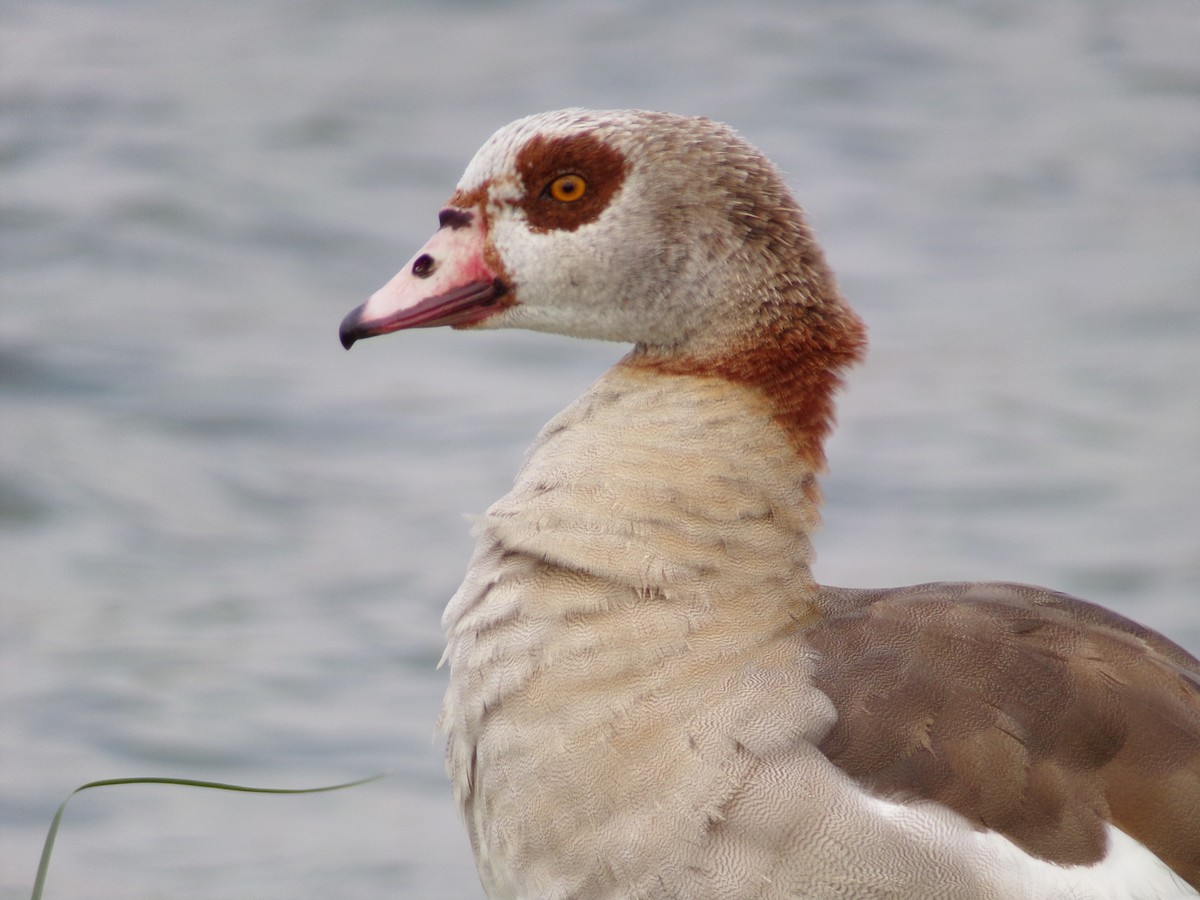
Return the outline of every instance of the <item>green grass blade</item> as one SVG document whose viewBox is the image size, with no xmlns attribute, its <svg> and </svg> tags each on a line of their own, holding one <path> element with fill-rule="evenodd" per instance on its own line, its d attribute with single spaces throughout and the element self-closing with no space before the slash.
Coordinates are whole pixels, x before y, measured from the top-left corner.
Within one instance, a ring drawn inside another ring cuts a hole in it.
<svg viewBox="0 0 1200 900">
<path fill-rule="evenodd" d="M 53 817 L 40 859 L 31 900 L 41 900 L 51 855 L 62 819 L 70 799 L 82 791 L 99 787 L 138 784 L 160 784 L 239 792 L 266 794 L 305 794 L 335 791 L 359 786 L 387 777 L 387 773 L 380 773 L 369 777 L 335 785 L 295 789 L 265 788 L 183 778 L 155 777 L 137 777 L 100 780 L 84 784 L 72 791 L 62 803 Z"/>
</svg>

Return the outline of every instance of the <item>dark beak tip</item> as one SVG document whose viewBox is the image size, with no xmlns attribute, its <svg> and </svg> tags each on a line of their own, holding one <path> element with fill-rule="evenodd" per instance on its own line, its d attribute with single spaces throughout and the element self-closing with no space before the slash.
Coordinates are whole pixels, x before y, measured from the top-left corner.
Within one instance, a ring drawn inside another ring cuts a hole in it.
<svg viewBox="0 0 1200 900">
<path fill-rule="evenodd" d="M 346 315 L 340 324 L 339 331 L 339 339 L 344 349 L 349 350 L 361 336 L 359 328 L 365 303 Z"/>
</svg>

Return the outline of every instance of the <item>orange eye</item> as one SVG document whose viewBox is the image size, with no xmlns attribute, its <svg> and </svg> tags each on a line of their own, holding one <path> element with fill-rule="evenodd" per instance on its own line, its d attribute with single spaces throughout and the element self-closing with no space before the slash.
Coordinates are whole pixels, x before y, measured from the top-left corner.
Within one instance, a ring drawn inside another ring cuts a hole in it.
<svg viewBox="0 0 1200 900">
<path fill-rule="evenodd" d="M 556 178 L 548 185 L 547 190 L 550 197 L 557 201 L 564 203 L 572 203 L 583 197 L 587 190 L 587 182 L 583 177 L 575 174 L 566 174 Z"/>
</svg>

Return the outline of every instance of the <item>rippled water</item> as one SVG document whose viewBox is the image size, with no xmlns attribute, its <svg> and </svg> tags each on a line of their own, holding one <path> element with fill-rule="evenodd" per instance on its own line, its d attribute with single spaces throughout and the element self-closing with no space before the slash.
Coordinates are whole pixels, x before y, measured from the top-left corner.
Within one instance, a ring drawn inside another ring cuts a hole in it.
<svg viewBox="0 0 1200 900">
<path fill-rule="evenodd" d="M 158 774 L 303 787 L 394 769 L 391 780 L 335 795 L 264 798 L 149 787 L 90 792 L 74 799 L 56 852 L 47 898 L 480 896 L 431 733 L 443 685 L 438 618 L 471 549 L 463 513 L 479 511 L 505 490 L 535 430 L 621 354 L 623 348 L 527 334 L 409 333 L 341 352 L 337 322 L 422 244 L 468 157 L 492 129 L 521 114 L 568 105 L 641 106 L 729 120 L 780 163 L 816 225 L 846 291 L 872 327 L 872 358 L 852 378 L 833 445 L 817 575 L 827 583 L 881 585 L 945 578 L 1005 578 L 1047 584 L 1098 600 L 1200 649 L 1200 68 L 1193 0 L 855 3 L 383 2 L 42 2 L 0 7 L 2 306 L 0 333 L 0 898 L 27 896 L 50 815 L 72 787 L 95 778 Z"/>
</svg>

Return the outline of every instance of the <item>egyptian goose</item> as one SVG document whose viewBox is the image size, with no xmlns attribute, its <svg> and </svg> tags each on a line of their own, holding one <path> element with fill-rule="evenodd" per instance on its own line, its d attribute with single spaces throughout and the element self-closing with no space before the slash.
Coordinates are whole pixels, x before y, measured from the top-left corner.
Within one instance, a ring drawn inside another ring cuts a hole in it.
<svg viewBox="0 0 1200 900">
<path fill-rule="evenodd" d="M 1168 639 L 1091 603 L 1045 589 L 1003 583 L 941 583 L 872 591 L 819 586 L 810 573 L 827 433 L 842 372 L 864 353 L 864 328 L 841 296 L 807 223 L 773 165 L 728 128 L 705 119 L 638 111 L 594 112 L 574 109 L 533 116 L 501 128 L 477 153 L 440 216 L 440 229 L 395 278 L 342 321 L 342 343 L 412 327 L 522 328 L 633 343 L 632 351 L 540 432 L 512 489 L 477 522 L 478 547 L 444 617 L 451 678 L 439 724 L 448 737 L 447 767 L 486 891 L 493 898 L 683 897 L 1142 898 L 1200 896 L 1200 663 Z"/>
</svg>

